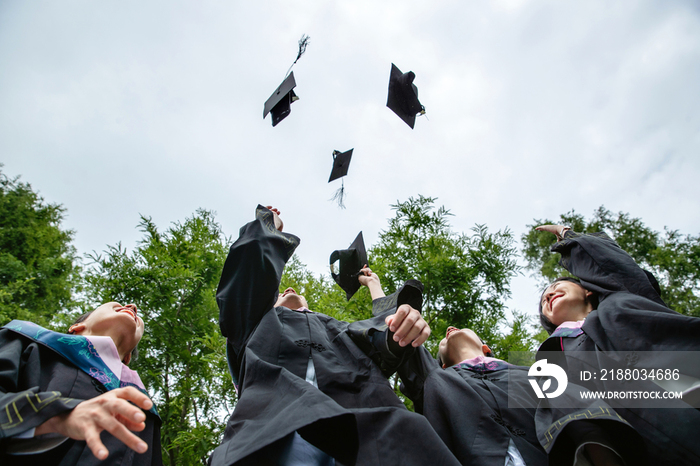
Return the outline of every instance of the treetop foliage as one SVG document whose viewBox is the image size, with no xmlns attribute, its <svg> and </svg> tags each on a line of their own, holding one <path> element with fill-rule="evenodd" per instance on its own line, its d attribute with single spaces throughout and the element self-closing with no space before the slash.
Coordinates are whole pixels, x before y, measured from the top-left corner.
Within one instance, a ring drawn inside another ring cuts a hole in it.
<svg viewBox="0 0 700 466">
<path fill-rule="evenodd" d="M 150 218 L 142 217 L 139 226 L 145 235 L 131 254 L 120 245 L 111 246 L 102 254 L 91 254 L 92 261 L 85 274 L 89 296 L 94 306 L 101 302 L 116 301 L 136 304 L 145 323 L 146 332 L 139 345 L 140 356 L 131 366 L 137 370 L 155 401 L 163 421 L 162 436 L 164 461 L 172 465 L 201 463 L 219 442 L 225 424 L 224 419 L 231 412 L 236 399 L 225 356 L 225 340 L 220 333 L 215 295 L 230 240 L 224 236 L 212 213 L 200 209 L 193 216 L 160 232 Z"/>
<path fill-rule="evenodd" d="M 0 164 L 0 323 L 4 324 L 13 319 L 30 320 L 40 325 L 51 327 L 59 326 L 66 311 L 76 307 L 71 295 L 79 285 L 79 267 L 75 250 L 71 244 L 74 232 L 60 228 L 66 210 L 61 205 L 45 203 L 43 198 L 27 183 L 20 182 L 18 177 L 11 179 L 2 173 Z"/>
<path fill-rule="evenodd" d="M 427 346 L 435 351 L 448 326 L 473 329 L 482 339 L 490 344 L 495 353 L 505 355 L 508 350 L 516 348 L 509 346 L 501 331 L 506 318 L 505 302 L 510 296 L 510 280 L 520 269 L 516 261 L 517 252 L 512 234 L 508 229 L 492 233 L 483 225 L 473 227 L 470 234 L 456 233 L 451 230 L 449 219 L 452 214 L 442 206 L 435 208 L 436 198 L 420 196 L 391 206 L 396 212 L 395 217 L 389 220 L 389 229 L 381 232 L 378 244 L 372 247 L 369 252 L 374 270 L 379 276 L 387 293 L 393 292 L 408 279 L 419 279 L 424 285 L 423 318 L 431 325 L 432 333 Z"/>
</svg>

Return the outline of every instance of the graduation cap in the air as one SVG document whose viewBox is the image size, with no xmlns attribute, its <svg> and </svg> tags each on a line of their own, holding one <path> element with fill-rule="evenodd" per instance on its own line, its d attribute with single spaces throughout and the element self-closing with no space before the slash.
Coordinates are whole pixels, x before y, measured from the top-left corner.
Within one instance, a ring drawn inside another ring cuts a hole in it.
<svg viewBox="0 0 700 466">
<path fill-rule="evenodd" d="M 348 249 L 335 251 L 330 255 L 331 274 L 336 283 L 346 292 L 346 296 L 349 301 L 354 294 L 358 291 L 361 285 L 358 279 L 361 270 L 368 262 L 362 232 L 360 232 Z M 336 271 L 336 262 L 339 266 Z"/>
<path fill-rule="evenodd" d="M 293 71 L 289 75 L 265 103 L 264 108 L 263 119 L 267 116 L 268 112 L 272 114 L 272 127 L 276 126 L 279 122 L 288 116 L 291 111 L 290 107 L 292 103 L 299 99 L 293 90 L 296 86 Z"/>
<path fill-rule="evenodd" d="M 416 75 L 412 72 L 402 73 L 392 62 L 388 94 L 387 106 L 393 111 L 407 124 L 413 129 L 415 123 L 416 113 L 425 114 L 425 109 L 418 99 L 418 92 L 416 87 L 413 83 Z"/>
<path fill-rule="evenodd" d="M 270 112 L 272 115 L 272 126 L 274 127 L 281 121 L 288 116 L 291 111 L 290 105 L 300 98 L 292 91 L 296 86 L 293 72 L 291 70 L 294 65 L 306 50 L 309 40 L 309 36 L 303 35 L 298 44 L 299 48 L 297 57 L 290 67 L 284 80 L 268 99 L 264 105 L 263 120 Z"/>
<path fill-rule="evenodd" d="M 347 151 L 342 153 L 336 150 L 333 151 L 333 167 L 329 179 L 329 183 L 339 178 L 341 178 L 347 175 L 354 148 Z M 336 201 L 341 208 L 345 208 L 343 202 L 345 193 L 344 192 L 344 180 L 341 180 L 341 187 L 336 192 L 331 200 Z"/>
</svg>

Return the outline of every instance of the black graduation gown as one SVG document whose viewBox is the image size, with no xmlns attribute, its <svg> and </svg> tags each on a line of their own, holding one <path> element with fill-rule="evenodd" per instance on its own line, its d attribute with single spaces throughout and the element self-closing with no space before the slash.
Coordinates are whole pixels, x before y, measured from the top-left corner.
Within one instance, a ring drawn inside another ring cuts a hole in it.
<svg viewBox="0 0 700 466">
<path fill-rule="evenodd" d="M 109 457 L 103 461 L 98 460 L 84 442 L 70 439 L 43 453 L 28 455 L 12 455 L 8 453 L 18 441 L 8 437 L 22 433 L 41 424 L 52 417 L 72 409 L 80 402 L 98 396 L 107 391 L 102 384 L 78 368 L 52 349 L 42 344 L 13 331 L 2 328 L 0 332 L 0 462 L 3 466 L 36 464 L 41 466 L 108 465 L 158 466 L 162 464 L 160 434 L 161 419 L 150 411 L 146 411 L 145 430 L 134 433 L 149 445 L 145 454 L 136 453 L 106 431 L 101 432 L 101 439 L 109 452 Z"/>
<path fill-rule="evenodd" d="M 561 265 L 578 278 L 586 289 L 596 291 L 599 296 L 599 307 L 589 314 L 579 332 L 574 332 L 567 336 L 551 336 L 539 347 L 537 359 L 547 357 L 567 370 L 570 380 L 586 386 L 592 390 L 616 391 L 623 390 L 662 390 L 659 386 L 646 382 L 623 383 L 599 378 L 581 382 L 580 372 L 584 370 L 600 372 L 600 368 L 678 368 L 684 374 L 700 379 L 700 365 L 695 357 L 687 358 L 687 353 L 675 359 L 672 352 L 700 351 L 700 319 L 679 314 L 666 306 L 651 284 L 646 274 L 625 251 L 604 233 L 588 235 L 567 231 L 563 240 L 555 244 L 551 251 L 561 253 Z M 690 408 L 679 400 L 668 400 L 663 403 L 670 408 L 626 408 L 624 403 L 608 400 L 609 404 L 636 429 L 645 440 L 651 464 L 700 464 L 700 443 L 696 439 L 700 428 L 700 411 Z M 640 352 L 639 357 L 634 357 L 634 352 Z"/>
<path fill-rule="evenodd" d="M 528 380 L 528 367 L 509 365 L 502 363 L 475 366 L 457 365 L 443 370 L 427 350 L 421 347 L 399 370 L 402 381 L 401 391 L 413 401 L 417 412 L 424 414 L 441 438 L 463 465 L 475 464 L 489 466 L 503 466 L 511 439 L 528 465 L 572 464 L 575 452 L 580 445 L 592 441 L 611 446 L 634 464 L 643 464 L 643 459 L 629 447 L 641 446 L 641 442 L 630 427 L 604 403 L 595 401 L 584 409 L 572 409 L 563 395 L 556 404 L 540 406 Z"/>
<path fill-rule="evenodd" d="M 547 465 L 547 455 L 537 439 L 535 424 L 535 408 L 508 409 L 508 394 L 509 372 L 511 372 L 510 383 L 524 383 L 527 390 L 522 393 L 530 393 L 531 389 L 527 380 L 527 368 L 515 366 L 522 370 L 515 371 L 500 367 L 496 370 L 471 368 L 465 365 L 457 365 L 444 370 L 425 348 L 421 347 L 398 371 L 402 381 L 401 391 L 413 401 L 417 412 L 424 414 L 441 438 L 463 465 L 474 464 L 489 466 L 503 466 L 511 438 L 528 465 Z"/>
<path fill-rule="evenodd" d="M 296 431 L 307 441 L 334 457 L 338 464 L 396 465 L 458 464 L 423 417 L 407 410 L 393 392 L 380 367 L 355 344 L 348 333 L 352 325 L 322 314 L 296 312 L 283 307 L 274 307 L 284 266 L 299 242 L 298 237 L 275 230 L 272 212 L 258 205 L 255 220 L 241 229 L 239 238 L 231 247 L 217 292 L 222 334 L 226 336 L 230 370 L 238 387 L 239 399 L 226 427 L 222 444 L 216 448 L 210 460 L 212 465 L 251 464 L 275 461 L 280 445 L 288 435 Z M 318 388 L 304 381 L 309 357 L 314 363 Z M 367 321 L 351 324 L 361 333 L 369 334 Z"/>
</svg>

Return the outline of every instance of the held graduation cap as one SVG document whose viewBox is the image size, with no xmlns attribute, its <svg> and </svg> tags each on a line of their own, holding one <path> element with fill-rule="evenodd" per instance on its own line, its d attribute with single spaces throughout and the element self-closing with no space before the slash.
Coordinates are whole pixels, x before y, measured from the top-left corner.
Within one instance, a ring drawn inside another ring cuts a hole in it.
<svg viewBox="0 0 700 466">
<path fill-rule="evenodd" d="M 339 178 L 341 178 L 347 175 L 354 148 L 347 151 L 342 153 L 336 150 L 333 151 L 333 158 L 334 158 L 332 170 L 329 179 L 329 183 Z M 341 186 L 335 193 L 331 200 L 336 201 L 341 208 L 345 208 L 343 201 L 345 196 L 344 187 L 344 180 L 341 180 Z"/>
<path fill-rule="evenodd" d="M 331 274 L 336 283 L 346 292 L 347 301 L 360 289 L 361 285 L 358 279 L 361 269 L 368 263 L 362 232 L 360 232 L 348 249 L 334 251 L 330 257 Z M 339 269 L 336 274 L 336 263 L 338 263 Z"/>
<path fill-rule="evenodd" d="M 275 126 L 290 114 L 291 111 L 290 104 L 300 99 L 292 90 L 296 87 L 296 83 L 293 72 L 291 70 L 298 60 L 304 53 L 309 42 L 309 36 L 303 35 L 298 44 L 299 48 L 298 54 L 295 60 L 290 67 L 284 80 L 268 99 L 264 105 L 263 120 L 270 112 L 272 115 L 272 126 Z"/>
<path fill-rule="evenodd" d="M 408 125 L 413 129 L 415 124 L 416 114 L 425 115 L 425 109 L 418 99 L 418 92 L 416 87 L 413 83 L 416 75 L 412 72 L 403 73 L 392 63 L 388 93 L 387 106 L 393 111 Z"/>
</svg>

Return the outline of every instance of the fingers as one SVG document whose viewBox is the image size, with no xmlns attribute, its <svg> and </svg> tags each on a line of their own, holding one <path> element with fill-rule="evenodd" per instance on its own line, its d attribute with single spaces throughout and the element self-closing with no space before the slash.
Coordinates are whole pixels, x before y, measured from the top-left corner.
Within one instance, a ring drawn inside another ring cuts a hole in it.
<svg viewBox="0 0 700 466">
<path fill-rule="evenodd" d="M 100 438 L 100 430 L 94 427 L 86 430 L 85 435 L 85 440 L 87 445 L 95 456 L 96 457 L 101 460 L 105 460 L 108 456 L 109 452 L 101 441 Z"/>
<path fill-rule="evenodd" d="M 535 229 L 539 231 L 545 231 L 550 233 L 557 234 L 561 229 L 566 228 L 562 225 L 546 224 L 548 225 L 541 225 L 536 227 Z"/>
<path fill-rule="evenodd" d="M 265 207 L 265 208 L 273 212 L 279 216 L 281 214 L 280 210 L 272 206 L 268 206 L 270 205 L 266 206 Z"/>
<path fill-rule="evenodd" d="M 400 306 L 394 315 L 390 316 L 392 319 L 391 323 L 388 323 L 390 332 L 396 332 L 401 325 L 408 314 L 410 310 L 410 306 Z M 389 317 L 386 318 L 389 319 Z"/>
<path fill-rule="evenodd" d="M 370 268 L 365 264 L 358 274 L 358 280 L 360 284 L 369 288 L 372 295 L 373 299 L 380 296 L 384 296 L 383 289 L 382 291 L 378 275 L 376 273 L 372 272 Z"/>
<path fill-rule="evenodd" d="M 430 334 L 430 330 L 426 322 L 424 321 L 419 312 L 408 305 L 401 305 L 393 316 L 394 318 L 389 325 L 390 330 L 394 331 L 394 341 L 398 342 L 401 347 L 405 346 L 410 343 L 415 347 L 419 346 L 426 341 Z"/>
<path fill-rule="evenodd" d="M 417 348 L 428 340 L 428 337 L 430 337 L 430 328 L 427 322 L 423 321 L 425 323 L 425 327 L 423 327 L 411 344 L 415 348 Z"/>
<path fill-rule="evenodd" d="M 118 421 L 115 417 L 107 415 L 102 415 L 97 421 L 102 428 L 110 433 L 115 437 L 123 442 L 129 448 L 139 453 L 144 453 L 148 448 L 147 444 L 128 429 L 125 425 Z"/>
<path fill-rule="evenodd" d="M 147 410 L 151 408 L 153 404 L 149 397 L 135 388 L 133 387 L 124 387 L 113 391 L 115 395 L 122 399 L 133 402 L 136 405 L 142 408 Z M 136 409 L 137 412 L 145 418 L 145 416 L 141 410 Z"/>
<path fill-rule="evenodd" d="M 124 425 L 127 429 L 131 431 L 138 432 L 145 430 L 145 422 L 135 422 L 130 419 L 124 417 L 120 415 L 116 415 L 115 418 L 119 422 Z"/>
<path fill-rule="evenodd" d="M 394 320 L 394 315 L 390 315 L 385 318 L 385 322 L 390 329 L 391 331 L 391 327 Z"/>
<path fill-rule="evenodd" d="M 554 234 L 559 241 L 563 240 L 563 235 L 565 231 L 571 229 L 563 225 L 542 225 L 535 228 L 536 230 L 541 231 L 545 231 Z"/>
<path fill-rule="evenodd" d="M 109 452 L 100 439 L 100 432 L 106 430 L 130 448 L 139 453 L 145 452 L 148 448 L 147 444 L 130 431 L 142 431 L 145 427 L 146 414 L 138 406 L 148 409 L 153 405 L 150 399 L 138 390 L 132 387 L 126 387 L 110 391 L 97 397 L 82 402 L 66 417 L 64 425 L 59 431 L 72 438 L 85 440 L 89 448 L 98 459 L 103 460 L 107 458 Z"/>
<path fill-rule="evenodd" d="M 276 209 L 271 209 L 273 213 L 273 221 L 274 219 L 275 228 L 281 232 L 283 229 L 284 224 L 280 217 L 280 212 Z"/>
</svg>

